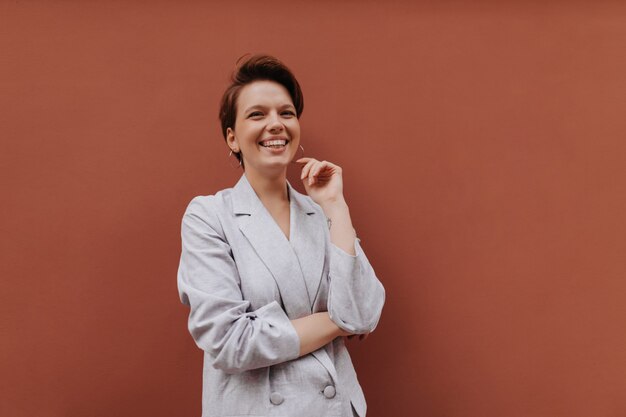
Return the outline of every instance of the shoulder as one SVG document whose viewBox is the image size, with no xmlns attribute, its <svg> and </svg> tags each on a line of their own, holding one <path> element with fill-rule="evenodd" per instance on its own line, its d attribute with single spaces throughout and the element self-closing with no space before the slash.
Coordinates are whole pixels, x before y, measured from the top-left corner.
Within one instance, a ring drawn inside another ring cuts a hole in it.
<svg viewBox="0 0 626 417">
<path fill-rule="evenodd" d="M 193 197 L 187 206 L 185 213 L 202 214 L 209 214 L 213 212 L 218 212 L 226 210 L 231 206 L 230 202 L 233 188 L 227 188 L 210 195 L 200 195 Z"/>
<path fill-rule="evenodd" d="M 192 198 L 186 208 L 183 217 L 183 222 L 190 220 L 207 224 L 215 229 L 220 228 L 221 219 L 225 213 L 230 212 L 231 204 L 230 199 L 233 188 L 228 188 L 219 191 L 211 195 L 199 195 Z"/>
</svg>

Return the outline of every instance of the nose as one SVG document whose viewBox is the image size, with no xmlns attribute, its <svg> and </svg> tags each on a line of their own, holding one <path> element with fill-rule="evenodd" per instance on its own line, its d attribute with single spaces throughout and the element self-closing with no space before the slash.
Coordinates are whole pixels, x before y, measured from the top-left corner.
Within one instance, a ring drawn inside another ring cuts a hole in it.
<svg viewBox="0 0 626 417">
<path fill-rule="evenodd" d="M 268 131 L 273 132 L 279 132 L 283 130 L 284 126 L 281 121 L 278 114 L 274 112 L 272 112 L 268 118 L 268 122 L 267 127 Z"/>
</svg>

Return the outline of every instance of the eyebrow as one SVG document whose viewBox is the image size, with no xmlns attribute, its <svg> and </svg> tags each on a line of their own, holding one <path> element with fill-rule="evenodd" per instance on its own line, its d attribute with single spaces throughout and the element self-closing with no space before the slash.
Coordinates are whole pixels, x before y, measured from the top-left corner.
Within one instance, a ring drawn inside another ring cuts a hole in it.
<svg viewBox="0 0 626 417">
<path fill-rule="evenodd" d="M 244 110 L 244 114 L 247 113 L 252 110 L 255 109 L 259 108 L 260 109 L 264 109 L 268 107 L 260 104 L 258 105 L 254 105 Z M 295 107 L 294 105 L 289 103 L 286 103 L 278 107 L 281 108 L 287 108 L 289 107 L 294 109 L 295 111 Z"/>
</svg>

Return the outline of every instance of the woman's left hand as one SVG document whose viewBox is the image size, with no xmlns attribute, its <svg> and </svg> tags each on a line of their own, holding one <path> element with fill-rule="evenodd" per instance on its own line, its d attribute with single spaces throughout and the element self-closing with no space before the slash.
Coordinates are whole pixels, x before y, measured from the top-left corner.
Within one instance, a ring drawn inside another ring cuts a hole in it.
<svg viewBox="0 0 626 417">
<path fill-rule="evenodd" d="M 302 169 L 301 176 L 306 192 L 315 202 L 321 206 L 343 200 L 343 191 L 342 168 L 327 161 L 319 161 L 313 158 L 304 157 L 297 160 L 296 162 L 305 164 Z"/>
</svg>

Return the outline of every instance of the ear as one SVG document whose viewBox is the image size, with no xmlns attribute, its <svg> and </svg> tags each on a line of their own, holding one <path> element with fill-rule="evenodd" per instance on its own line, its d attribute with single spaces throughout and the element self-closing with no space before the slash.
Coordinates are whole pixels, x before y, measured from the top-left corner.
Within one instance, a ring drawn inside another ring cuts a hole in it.
<svg viewBox="0 0 626 417">
<path fill-rule="evenodd" d="M 226 133 L 226 140 L 227 144 L 233 152 L 239 152 L 239 146 L 236 139 L 233 128 L 228 127 Z"/>
</svg>

